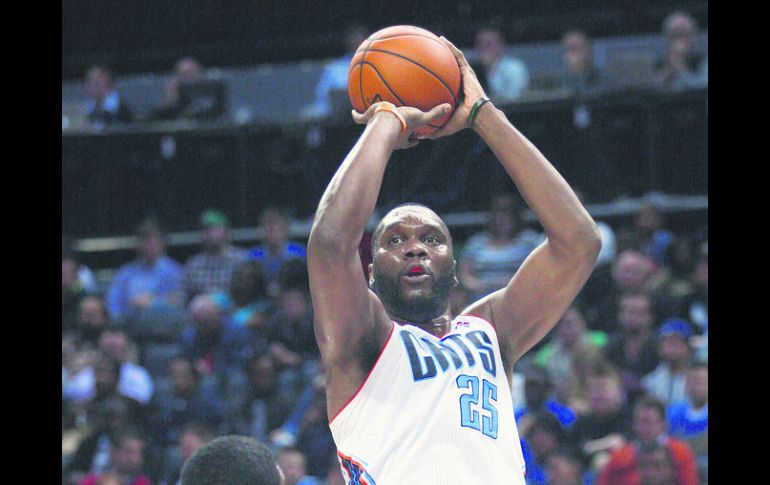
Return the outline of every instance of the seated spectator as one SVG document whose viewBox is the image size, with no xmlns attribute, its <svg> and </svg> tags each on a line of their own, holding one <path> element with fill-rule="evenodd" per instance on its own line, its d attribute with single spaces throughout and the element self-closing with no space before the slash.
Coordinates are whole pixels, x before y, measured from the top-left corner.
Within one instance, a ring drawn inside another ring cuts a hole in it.
<svg viewBox="0 0 770 485">
<path fill-rule="evenodd" d="M 640 485 L 677 485 L 681 482 L 677 481 L 675 466 L 668 448 L 664 445 L 656 443 L 646 446 L 642 446 L 638 449 L 636 458 L 639 474 Z"/>
<path fill-rule="evenodd" d="M 101 127 L 118 123 L 127 123 L 133 121 L 133 115 L 131 110 L 121 98 L 113 83 L 112 72 L 106 66 L 94 65 L 87 71 L 85 80 L 86 90 L 89 100 L 86 109 L 89 122 L 95 127 Z"/>
<path fill-rule="evenodd" d="M 654 204 L 647 204 L 638 211 L 634 219 L 634 228 L 637 244 L 641 252 L 652 259 L 658 268 L 667 266 L 666 256 L 666 252 L 668 248 L 674 240 L 674 236 L 666 227 L 665 217 L 660 207 Z"/>
<path fill-rule="evenodd" d="M 136 349 L 124 331 L 117 329 L 108 329 L 103 332 L 100 338 L 98 350 L 103 355 L 120 362 L 120 374 L 118 386 L 118 391 L 120 395 L 131 398 L 144 405 L 148 403 L 153 393 L 154 385 L 152 378 L 146 370 L 137 363 Z M 95 393 L 95 369 L 91 365 L 72 376 L 63 391 L 66 397 L 75 401 L 79 401 L 92 398 Z"/>
<path fill-rule="evenodd" d="M 334 114 L 340 107 L 336 106 L 335 97 L 345 99 L 345 106 L 349 111 L 349 102 L 347 98 L 348 72 L 351 60 L 356 50 L 369 36 L 368 29 L 361 25 L 351 25 L 347 30 L 345 37 L 345 53 L 340 57 L 326 63 L 315 88 L 315 98 L 313 103 L 302 110 L 302 117 L 308 119 L 323 118 Z"/>
<path fill-rule="evenodd" d="M 151 114 L 151 118 L 157 120 L 215 118 L 219 117 L 224 111 L 224 85 L 213 86 L 209 92 L 201 90 L 199 94 L 190 94 L 189 87 L 211 83 L 207 78 L 202 65 L 197 59 L 188 56 L 180 59 L 176 62 L 173 72 L 168 78 L 164 86 L 163 96 L 159 104 Z M 187 94 L 184 89 L 188 89 Z"/>
<path fill-rule="evenodd" d="M 67 251 L 63 249 L 62 254 L 62 331 L 66 332 L 74 329 L 76 325 L 76 318 L 79 305 L 81 300 L 85 297 L 87 293 L 78 277 L 79 263 L 74 253 Z"/>
<path fill-rule="evenodd" d="M 613 366 L 603 361 L 599 361 L 595 367 L 589 371 L 587 382 L 589 402 L 589 409 L 586 414 L 578 416 L 574 423 L 568 430 L 568 443 L 580 449 L 588 469 L 595 473 L 602 469 L 612 451 L 618 449 L 624 445 L 631 432 L 631 411 L 625 396 L 621 379 L 619 374 Z"/>
<path fill-rule="evenodd" d="M 290 218 L 283 210 L 276 208 L 267 208 L 260 214 L 260 227 L 264 232 L 264 241 L 251 249 L 248 257 L 258 261 L 263 265 L 268 283 L 268 292 L 272 297 L 278 293 L 277 280 L 280 269 L 287 261 L 298 259 L 305 262 L 306 256 L 306 248 L 304 244 L 289 240 Z"/>
<path fill-rule="evenodd" d="M 589 396 L 587 382 L 588 377 L 594 367 L 601 364 L 606 364 L 606 360 L 601 350 L 592 346 L 586 346 L 575 349 L 571 365 L 569 374 L 565 380 L 559 381 L 554 381 L 555 385 L 555 395 L 558 401 L 563 403 L 577 415 L 585 415 L 590 411 Z"/>
<path fill-rule="evenodd" d="M 696 457 L 701 480 L 706 482 L 708 474 L 708 364 L 703 362 L 696 362 L 691 364 L 687 372 L 685 388 L 686 397 L 682 400 L 669 405 L 666 412 L 668 432 L 672 436 L 683 441 L 689 445 Z"/>
<path fill-rule="evenodd" d="M 109 469 L 112 444 L 123 432 L 132 427 L 141 426 L 143 417 L 138 414 L 138 408 L 131 406 L 129 401 L 118 396 L 113 396 L 104 400 L 101 405 L 95 408 L 89 432 L 80 440 L 74 453 L 62 473 L 65 483 L 71 484 L 80 482 L 88 475 L 100 474 L 105 472 Z"/>
<path fill-rule="evenodd" d="M 78 309 L 76 324 L 76 334 L 81 345 L 86 345 L 93 348 L 96 348 L 102 335 L 109 327 L 111 322 L 106 303 L 102 297 L 95 295 L 88 295 L 81 300 Z"/>
<path fill-rule="evenodd" d="M 201 251 L 188 259 L 184 267 L 184 285 L 185 301 L 189 302 L 199 294 L 219 292 L 228 293 L 235 267 L 246 259 L 246 250 L 234 247 L 229 240 L 229 221 L 224 213 L 214 210 L 206 210 L 200 216 L 199 222 L 202 246 Z"/>
<path fill-rule="evenodd" d="M 562 35 L 561 41 L 563 73 L 562 86 L 571 90 L 576 97 L 598 91 L 605 87 L 606 82 L 603 75 L 594 63 L 592 42 L 584 32 L 577 30 L 569 30 Z"/>
<path fill-rule="evenodd" d="M 536 364 L 543 367 L 552 383 L 558 383 L 568 379 L 573 362 L 574 355 L 584 347 L 593 347 L 597 350 L 602 349 L 607 341 L 607 336 L 604 332 L 588 330 L 582 312 L 577 306 L 573 305 L 565 313 L 555 327 L 553 335 L 547 343 L 543 345 L 537 353 L 535 359 Z"/>
<path fill-rule="evenodd" d="M 543 413 L 551 415 L 555 418 L 562 428 L 568 428 L 574 421 L 576 416 L 574 412 L 566 406 L 555 399 L 554 388 L 545 369 L 537 365 L 529 365 L 524 372 L 524 385 L 525 405 L 515 410 L 515 416 L 519 433 L 524 436 L 537 415 Z"/>
<path fill-rule="evenodd" d="M 508 195 L 498 195 L 491 200 L 488 216 L 487 230 L 472 235 L 466 242 L 459 260 L 458 279 L 472 292 L 470 300 L 475 301 L 484 296 L 505 286 L 527 257 L 543 241 L 543 236 L 526 227 L 521 219 L 521 208 L 515 197 Z"/>
<path fill-rule="evenodd" d="M 651 396 L 646 396 L 639 399 L 633 406 L 633 440 L 613 452 L 609 460 L 602 469 L 598 477 L 597 485 L 607 485 L 624 484 L 633 485 L 641 483 L 638 458 L 640 449 L 655 447 L 662 445 L 669 451 L 674 467 L 675 483 L 679 485 L 696 485 L 700 483 L 697 471 L 697 465 L 692 452 L 687 444 L 675 438 L 668 436 L 666 432 L 666 425 L 665 408 L 660 401 Z"/>
<path fill-rule="evenodd" d="M 296 448 L 286 447 L 281 449 L 277 452 L 276 461 L 278 465 L 284 474 L 284 481 L 281 485 L 320 485 L 321 483 L 319 479 L 315 477 L 307 475 L 306 464 L 306 458 L 303 452 Z"/>
<path fill-rule="evenodd" d="M 641 378 L 654 371 L 659 362 L 658 347 L 655 335 L 655 317 L 653 313 L 651 298 L 649 294 L 642 292 L 628 292 L 621 297 L 618 315 L 618 329 L 610 335 L 610 339 L 603 351 L 609 361 L 618 368 L 622 376 L 625 389 L 632 401 L 642 390 Z"/>
<path fill-rule="evenodd" d="M 581 302 L 586 310 L 586 317 L 589 328 L 603 331 L 610 334 L 620 329 L 618 320 L 621 299 L 625 293 L 634 292 L 650 292 L 653 284 L 656 268 L 652 259 L 639 251 L 632 249 L 626 249 L 621 251 L 610 269 L 609 281 L 602 282 L 592 277 L 591 286 L 581 293 Z M 658 307 L 654 306 L 653 314 Z M 655 303 L 652 299 L 651 306 Z"/>
<path fill-rule="evenodd" d="M 182 266 L 165 254 L 165 243 L 163 231 L 156 221 L 148 219 L 139 225 L 136 232 L 137 242 L 136 250 L 138 258 L 121 266 L 107 292 L 108 308 L 113 319 L 129 318 L 144 309 L 156 306 L 168 306 L 177 308 L 182 306 L 182 291 L 183 271 Z"/>
<path fill-rule="evenodd" d="M 691 291 L 674 303 L 674 307 L 671 310 L 671 314 L 682 318 L 692 323 L 694 333 L 702 337 L 708 330 L 708 246 L 707 241 L 698 251 L 694 265 L 693 273 L 690 279 L 691 286 Z M 698 357 L 707 360 L 707 349 Z"/>
<path fill-rule="evenodd" d="M 278 371 L 275 359 L 268 354 L 254 355 L 246 362 L 245 367 L 246 382 L 245 389 L 230 393 L 229 408 L 226 427 L 228 433 L 251 436 L 266 443 L 271 432 L 280 427 L 286 419 L 290 410 L 297 400 L 298 396 L 279 385 Z"/>
<path fill-rule="evenodd" d="M 226 316 L 226 303 L 211 295 L 199 295 L 189 305 L 190 323 L 183 331 L 181 338 L 182 354 L 195 363 L 196 370 L 206 377 L 220 381 L 240 372 L 243 363 L 251 355 L 265 350 L 266 342 L 256 342 L 248 328 L 239 326 Z M 218 383 L 225 385 L 224 381 Z"/>
<path fill-rule="evenodd" d="M 546 485 L 590 485 L 589 476 L 586 475 L 579 451 L 572 448 L 566 445 L 561 445 L 546 455 L 545 462 L 545 469 Z"/>
<path fill-rule="evenodd" d="M 528 485 L 547 484 L 547 477 L 545 467 L 545 463 L 549 455 L 557 449 L 559 445 L 566 441 L 566 433 L 562 425 L 553 414 L 540 412 L 533 415 L 532 424 L 521 435 L 521 443 L 526 469 L 526 479 Z"/>
<path fill-rule="evenodd" d="M 232 306 L 230 310 L 230 317 L 236 326 L 249 328 L 261 335 L 265 333 L 266 319 L 272 312 L 272 303 L 267 292 L 267 281 L 263 265 L 255 260 L 248 260 L 240 263 L 234 270 L 229 289 L 230 302 Z M 260 340 L 266 339 L 266 336 L 259 336 Z"/>
<path fill-rule="evenodd" d="M 685 235 L 675 237 L 667 248 L 665 254 L 666 265 L 658 272 L 651 285 L 657 309 L 657 314 L 681 318 L 686 320 L 689 316 L 685 310 L 685 306 L 683 302 L 687 301 L 696 290 L 695 274 L 698 259 L 696 246 L 691 238 Z"/>
<path fill-rule="evenodd" d="M 683 12 L 674 12 L 667 16 L 663 23 L 663 35 L 666 42 L 666 49 L 662 57 L 655 62 L 655 80 L 658 85 L 664 88 L 677 90 L 707 85 L 708 80 L 707 67 L 707 57 L 696 50 L 695 43 L 698 32 L 697 23 L 693 17 Z"/>
<path fill-rule="evenodd" d="M 182 468 L 184 464 L 196 451 L 215 438 L 217 434 L 215 429 L 205 423 L 192 422 L 185 425 L 180 436 L 178 446 L 174 446 L 168 455 L 164 464 L 164 469 L 158 485 L 178 485 Z"/>
<path fill-rule="evenodd" d="M 282 375 L 282 385 L 290 387 L 298 392 L 314 378 L 320 355 L 315 336 L 312 310 L 306 266 L 302 262 L 295 260 L 284 265 L 279 276 L 279 285 L 278 306 L 275 313 L 270 318 L 267 325 L 269 349 L 277 364 Z"/>
<path fill-rule="evenodd" d="M 190 422 L 204 422 L 217 429 L 222 425 L 225 415 L 225 406 L 221 399 L 207 386 L 202 385 L 201 376 L 190 358 L 178 357 L 171 361 L 169 368 L 169 374 L 171 385 L 170 389 L 162 388 L 154 395 L 149 407 L 149 418 L 159 446 L 164 447 L 172 446 L 178 443 L 185 425 Z"/>
<path fill-rule="evenodd" d="M 131 430 L 127 430 L 115 438 L 112 444 L 110 454 L 110 465 L 106 473 L 111 473 L 120 476 L 127 485 L 152 485 L 150 478 L 144 474 L 144 469 L 146 457 L 147 440 L 142 433 Z M 95 485 L 102 478 L 102 474 L 96 474 L 85 477 L 78 485 Z"/>
<path fill-rule="evenodd" d="M 87 294 L 93 294 L 99 292 L 99 286 L 92 270 L 81 260 L 75 247 L 74 241 L 68 236 L 64 234 L 62 236 L 62 254 L 73 258 L 77 263 L 77 273 L 80 286 L 85 290 Z"/>
<path fill-rule="evenodd" d="M 475 49 L 478 61 L 474 63 L 473 68 L 486 92 L 493 101 L 499 104 L 505 104 L 517 100 L 529 87 L 529 73 L 525 64 L 520 60 L 506 53 L 503 35 L 499 29 L 490 26 L 481 29 L 476 33 L 475 44 Z"/>
<path fill-rule="evenodd" d="M 660 328 L 657 335 L 658 341 L 658 353 L 660 361 L 655 370 L 642 378 L 642 386 L 647 393 L 659 399 L 666 405 L 685 400 L 685 382 L 688 367 L 690 363 L 691 351 L 689 340 L 692 334 L 690 326 L 686 321 L 678 319 L 667 319 Z"/>
</svg>

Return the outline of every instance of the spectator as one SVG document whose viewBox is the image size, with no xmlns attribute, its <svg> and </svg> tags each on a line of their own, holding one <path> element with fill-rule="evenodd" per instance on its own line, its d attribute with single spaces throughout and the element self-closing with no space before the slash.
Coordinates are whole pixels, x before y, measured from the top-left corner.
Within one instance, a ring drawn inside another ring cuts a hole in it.
<svg viewBox="0 0 770 485">
<path fill-rule="evenodd" d="M 156 221 L 149 219 L 139 225 L 136 232 L 137 242 L 137 259 L 121 266 L 108 290 L 107 296 L 108 308 L 113 319 L 130 317 L 147 308 L 168 306 L 177 308 L 182 306 L 182 297 L 183 268 L 165 253 L 165 243 L 163 231 Z"/>
<path fill-rule="evenodd" d="M 708 330 L 708 246 L 707 242 L 700 249 L 696 256 L 693 273 L 690 279 L 691 286 L 691 291 L 677 301 L 671 311 L 672 315 L 679 316 L 692 323 L 693 323 L 693 331 L 700 336 L 706 334 Z M 707 360 L 707 347 L 699 357 Z"/>
<path fill-rule="evenodd" d="M 692 334 L 690 326 L 686 321 L 678 319 L 667 319 L 658 331 L 658 351 L 660 362 L 656 369 L 642 378 L 642 384 L 645 391 L 662 401 L 665 405 L 685 399 L 685 380 L 691 356 L 691 351 L 689 340 Z"/>
<path fill-rule="evenodd" d="M 127 123 L 133 121 L 133 115 L 131 110 L 121 98 L 113 83 L 112 73 L 106 66 L 95 65 L 88 69 L 85 80 L 86 90 L 89 100 L 86 107 L 89 122 L 95 127 L 101 127 L 118 123 Z"/>
<path fill-rule="evenodd" d="M 594 63 L 592 42 L 584 32 L 577 30 L 569 30 L 562 35 L 561 40 L 563 74 L 562 85 L 572 91 L 574 95 L 580 97 L 586 94 L 597 91 L 605 87 L 605 78 Z"/>
<path fill-rule="evenodd" d="M 258 261 L 252 260 L 242 261 L 235 269 L 231 283 L 229 293 L 231 303 L 230 318 L 236 326 L 249 328 L 254 332 L 256 339 L 260 341 L 259 346 L 267 345 L 266 326 L 266 320 L 273 312 L 273 304 L 267 293 L 267 284 L 264 267 Z"/>
<path fill-rule="evenodd" d="M 254 438 L 232 435 L 227 435 L 216 438 L 199 449 L 184 465 L 181 475 L 181 485 L 281 485 L 283 478 L 283 474 L 277 465 L 269 448 Z"/>
<path fill-rule="evenodd" d="M 666 446 L 656 443 L 648 446 L 641 446 L 637 452 L 637 462 L 639 473 L 640 485 L 679 485 L 676 476 L 676 472 L 672 458 Z"/>
<path fill-rule="evenodd" d="M 707 85 L 707 58 L 704 54 L 697 52 L 695 47 L 698 31 L 696 20 L 688 14 L 677 11 L 667 16 L 663 23 L 663 35 L 666 42 L 666 49 L 662 57 L 655 62 L 655 82 L 663 88 L 673 89 L 677 90 Z"/>
<path fill-rule="evenodd" d="M 590 481 L 585 475 L 585 471 L 579 451 L 576 450 L 566 445 L 561 445 L 546 456 L 545 463 L 546 485 L 589 485 Z"/>
<path fill-rule="evenodd" d="M 688 367 L 685 388 L 686 397 L 682 400 L 669 405 L 666 412 L 669 432 L 672 436 L 685 442 L 689 445 L 695 455 L 698 462 L 699 475 L 702 481 L 706 482 L 708 474 L 708 364 L 703 362 L 695 362 Z"/>
<path fill-rule="evenodd" d="M 677 485 L 697 485 L 699 481 L 696 461 L 688 445 L 681 441 L 666 434 L 666 421 L 664 404 L 650 395 L 640 398 L 633 406 L 633 440 L 614 452 L 598 477 L 597 485 L 605 485 L 624 484 L 633 485 L 641 483 L 638 456 L 638 449 L 664 445 L 670 454 L 674 467 Z"/>
<path fill-rule="evenodd" d="M 291 261 L 282 267 L 280 290 L 278 297 L 278 309 L 271 317 L 268 324 L 268 337 L 270 353 L 276 361 L 282 374 L 282 384 L 298 391 L 310 382 L 315 375 L 320 355 L 315 336 L 312 309 L 305 265 L 297 261 Z"/>
<path fill-rule="evenodd" d="M 201 382 L 201 376 L 191 360 L 183 357 L 177 357 L 172 360 L 169 366 L 169 374 L 171 385 L 170 389 L 160 389 L 151 400 L 149 417 L 159 445 L 166 448 L 178 443 L 185 425 L 190 422 L 204 422 L 218 429 L 223 422 L 225 414 L 225 406 L 218 396 L 207 386 L 203 386 Z"/>
<path fill-rule="evenodd" d="M 93 272 L 87 265 L 83 263 L 79 257 L 73 241 L 70 237 L 63 234 L 62 237 L 62 253 L 74 259 L 77 263 L 77 273 L 80 286 L 89 294 L 94 294 L 100 290 Z"/>
<path fill-rule="evenodd" d="M 199 449 L 216 437 L 216 430 L 205 423 L 192 422 L 185 425 L 180 436 L 178 446 L 173 447 L 166 460 L 163 473 L 163 478 L 159 481 L 159 485 L 179 485 L 181 470 L 185 462 Z"/>
<path fill-rule="evenodd" d="M 277 278 L 281 267 L 288 261 L 298 259 L 304 262 L 306 258 L 306 247 L 301 243 L 289 240 L 290 218 L 283 210 L 276 208 L 267 208 L 260 214 L 260 227 L 264 232 L 264 242 L 251 249 L 249 253 L 249 258 L 260 262 L 264 267 L 268 284 L 268 293 L 272 296 L 277 294 L 278 287 Z"/>
<path fill-rule="evenodd" d="M 695 280 L 697 259 L 697 248 L 691 238 L 685 235 L 681 235 L 674 238 L 665 253 L 666 266 L 657 275 L 651 285 L 654 293 L 658 314 L 685 319 L 689 317 L 686 311 L 684 302 L 688 300 L 696 290 Z"/>
<path fill-rule="evenodd" d="M 547 480 L 545 469 L 545 463 L 548 456 L 557 449 L 560 444 L 565 442 L 566 433 L 562 425 L 554 415 L 547 412 L 541 412 L 533 414 L 532 425 L 522 432 L 521 444 L 526 468 L 526 479 L 528 485 L 544 485 Z"/>
<path fill-rule="evenodd" d="M 104 400 L 101 405 L 95 408 L 90 430 L 79 443 L 71 459 L 63 470 L 63 476 L 67 484 L 79 483 L 88 475 L 101 474 L 109 469 L 112 444 L 122 433 L 131 427 L 141 426 L 142 418 L 138 413 L 138 408 L 131 406 L 131 402 L 118 396 L 112 396 Z"/>
<path fill-rule="evenodd" d="M 149 402 L 154 390 L 154 384 L 152 378 L 144 368 L 137 364 L 136 349 L 124 331 L 117 329 L 107 329 L 101 335 L 98 349 L 103 355 L 120 362 L 120 374 L 118 386 L 119 394 L 132 399 L 144 405 Z M 79 401 L 92 398 L 95 393 L 95 370 L 93 366 L 88 366 L 72 377 L 63 391 L 68 399 Z"/>
<path fill-rule="evenodd" d="M 226 303 L 212 295 L 203 294 L 196 297 L 189 306 L 189 311 L 191 323 L 184 330 L 181 337 L 182 354 L 194 362 L 199 373 L 215 380 L 226 379 L 240 372 L 243 363 L 254 352 L 264 351 L 264 343 L 255 341 L 248 328 L 240 326 L 226 316 Z M 223 380 L 220 384 L 226 384 Z"/>
<path fill-rule="evenodd" d="M 127 485 L 153 485 L 149 477 L 143 474 L 143 469 L 145 465 L 145 450 L 147 447 L 147 441 L 143 434 L 136 431 L 128 430 L 116 437 L 112 443 L 110 454 L 110 466 L 107 472 L 116 474 L 122 478 Z M 95 485 L 98 480 L 102 479 L 101 474 L 97 475 L 91 475 L 82 480 L 79 485 Z"/>
<path fill-rule="evenodd" d="M 287 447 L 278 451 L 276 460 L 278 465 L 283 472 L 285 477 L 282 485 L 320 485 L 320 481 L 315 477 L 307 475 L 307 460 L 304 454 L 301 450 L 296 448 Z"/>
<path fill-rule="evenodd" d="M 506 285 L 510 279 L 526 258 L 543 240 L 543 236 L 526 227 L 521 219 L 521 207 L 515 198 L 509 195 L 498 195 L 491 200 L 486 230 L 473 235 L 466 241 L 459 263 L 458 277 L 472 293 L 470 300 L 474 301 Z"/>
<path fill-rule="evenodd" d="M 81 300 L 78 309 L 76 325 L 77 336 L 81 344 L 96 348 L 102 335 L 110 327 L 110 318 L 106 304 L 103 298 L 97 295 L 88 295 Z"/>
<path fill-rule="evenodd" d="M 630 292 L 623 295 L 620 300 L 620 308 L 618 314 L 619 329 L 612 334 L 604 352 L 610 362 L 620 370 L 626 391 L 632 399 L 642 392 L 641 378 L 655 370 L 659 362 L 657 343 L 655 338 L 654 319 L 651 297 L 645 292 Z"/>
<path fill-rule="evenodd" d="M 535 363 L 544 368 L 551 382 L 556 383 L 562 382 L 568 379 L 573 363 L 574 355 L 584 347 L 592 347 L 598 351 L 604 347 L 607 341 L 607 336 L 604 332 L 588 330 L 582 313 L 579 307 L 573 305 L 565 313 L 556 325 L 554 335 L 536 354 Z"/>
<path fill-rule="evenodd" d="M 76 316 L 81 300 L 86 296 L 86 292 L 78 276 L 79 263 L 74 254 L 63 249 L 62 254 L 62 331 L 64 332 L 75 329 L 76 323 Z"/>
<path fill-rule="evenodd" d="M 575 349 L 572 359 L 569 375 L 565 380 L 559 381 L 554 381 L 556 386 L 555 395 L 557 399 L 578 415 L 585 415 L 590 411 L 589 396 L 587 383 L 588 377 L 594 367 L 606 362 L 606 360 L 601 350 L 593 346 L 586 346 Z"/>
<path fill-rule="evenodd" d="M 278 373 L 275 361 L 269 354 L 262 354 L 251 357 L 245 364 L 247 382 L 245 392 L 240 392 L 238 398 L 233 400 L 227 419 L 227 429 L 229 433 L 250 436 L 264 442 L 268 441 L 270 433 L 282 425 L 298 396 L 279 386 Z"/>
<path fill-rule="evenodd" d="M 587 289 L 581 295 L 584 306 L 587 310 L 586 315 L 589 328 L 603 331 L 610 334 L 619 330 L 618 316 L 620 309 L 619 305 L 623 294 L 630 292 L 650 292 L 655 272 L 655 265 L 651 258 L 636 250 L 626 249 L 621 251 L 611 269 L 609 276 L 610 280 L 606 282 L 599 281 L 600 275 L 592 282 L 592 287 Z"/>
<path fill-rule="evenodd" d="M 224 213 L 214 210 L 206 210 L 201 214 L 199 219 L 202 247 L 202 251 L 189 258 L 184 268 L 184 287 L 186 302 L 190 302 L 195 296 L 205 293 L 228 292 L 235 269 L 246 257 L 246 250 L 234 247 L 229 240 L 229 221 Z"/>
<path fill-rule="evenodd" d="M 192 57 L 183 57 L 176 62 L 172 73 L 165 82 L 164 87 L 163 96 L 158 106 L 152 114 L 152 118 L 161 120 L 166 119 L 175 119 L 183 116 L 186 108 L 185 102 L 180 95 L 181 87 L 186 84 L 188 85 L 200 82 L 204 79 L 204 73 L 203 68 L 199 61 Z"/>
<path fill-rule="evenodd" d="M 665 220 L 664 215 L 660 208 L 654 204 L 647 204 L 640 209 L 637 213 L 634 220 L 634 227 L 637 239 L 637 243 L 640 251 L 644 254 L 652 259 L 659 268 L 667 266 L 666 255 L 666 251 L 673 241 L 674 237 L 672 233 L 665 228 Z"/>
<path fill-rule="evenodd" d="M 589 403 L 589 409 L 586 414 L 578 416 L 575 422 L 568 430 L 568 443 L 580 449 L 588 469 L 595 473 L 602 468 L 608 458 L 611 451 L 619 448 L 624 445 L 631 431 L 631 413 L 623 389 L 622 381 L 618 372 L 612 365 L 600 360 L 589 372 L 587 383 Z"/>
<path fill-rule="evenodd" d="M 341 107 L 335 105 L 336 97 L 345 97 L 345 106 L 349 108 L 349 102 L 347 98 L 348 72 L 353 55 L 360 45 L 368 38 L 369 32 L 364 26 L 356 24 L 348 27 L 345 37 L 345 53 L 340 57 L 330 61 L 325 65 L 315 88 L 315 101 L 302 111 L 302 116 L 307 119 L 328 117 Z"/>
<path fill-rule="evenodd" d="M 498 104 L 505 104 L 517 100 L 529 88 L 529 71 L 522 61 L 506 53 L 503 35 L 499 29 L 490 26 L 481 29 L 476 33 L 475 48 L 478 60 L 473 67 L 486 93 Z"/>
<path fill-rule="evenodd" d="M 525 405 L 517 409 L 515 415 L 518 429 L 521 435 L 526 435 L 529 428 L 538 414 L 546 413 L 555 417 L 562 428 L 568 428 L 575 420 L 575 413 L 565 405 L 557 401 L 554 397 L 554 387 L 545 369 L 536 365 L 529 365 L 524 372 L 524 383 Z"/>
</svg>

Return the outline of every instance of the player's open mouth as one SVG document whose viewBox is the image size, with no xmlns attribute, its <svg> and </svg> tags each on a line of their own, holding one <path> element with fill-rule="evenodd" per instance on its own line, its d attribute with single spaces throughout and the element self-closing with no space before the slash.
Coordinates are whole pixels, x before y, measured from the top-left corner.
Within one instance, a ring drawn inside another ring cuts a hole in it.
<svg viewBox="0 0 770 485">
<path fill-rule="evenodd" d="M 421 265 L 416 264 L 408 267 L 406 271 L 403 276 L 408 282 L 416 283 L 424 281 L 430 278 L 429 272 Z"/>
</svg>

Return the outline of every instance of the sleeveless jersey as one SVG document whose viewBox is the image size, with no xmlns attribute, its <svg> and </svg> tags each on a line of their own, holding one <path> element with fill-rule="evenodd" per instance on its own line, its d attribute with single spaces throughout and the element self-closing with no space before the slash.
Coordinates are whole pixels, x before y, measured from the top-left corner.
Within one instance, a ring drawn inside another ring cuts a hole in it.
<svg viewBox="0 0 770 485">
<path fill-rule="evenodd" d="M 331 421 L 330 428 L 338 449 L 338 458 L 348 485 L 398 485 L 421 484 L 429 485 L 516 484 L 524 485 L 524 462 L 514 416 L 512 399 L 494 327 L 483 318 L 462 314 L 452 321 L 449 333 L 440 339 L 415 325 L 393 323 L 391 333 L 372 370 L 355 395 Z"/>
</svg>

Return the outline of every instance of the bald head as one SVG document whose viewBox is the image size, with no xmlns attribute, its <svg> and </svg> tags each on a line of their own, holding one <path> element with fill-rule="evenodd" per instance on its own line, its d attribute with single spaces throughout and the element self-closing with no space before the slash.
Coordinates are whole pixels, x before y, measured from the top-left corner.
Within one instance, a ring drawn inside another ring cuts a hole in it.
<svg viewBox="0 0 770 485">
<path fill-rule="evenodd" d="M 451 235 L 449 229 L 441 218 L 430 208 L 424 205 L 417 203 L 406 203 L 398 206 L 389 211 L 381 220 L 375 229 L 372 239 L 372 254 L 375 254 L 378 246 L 380 237 L 386 230 L 403 221 L 410 220 L 435 226 L 442 232 L 448 236 L 449 244 L 451 248 Z"/>
</svg>

